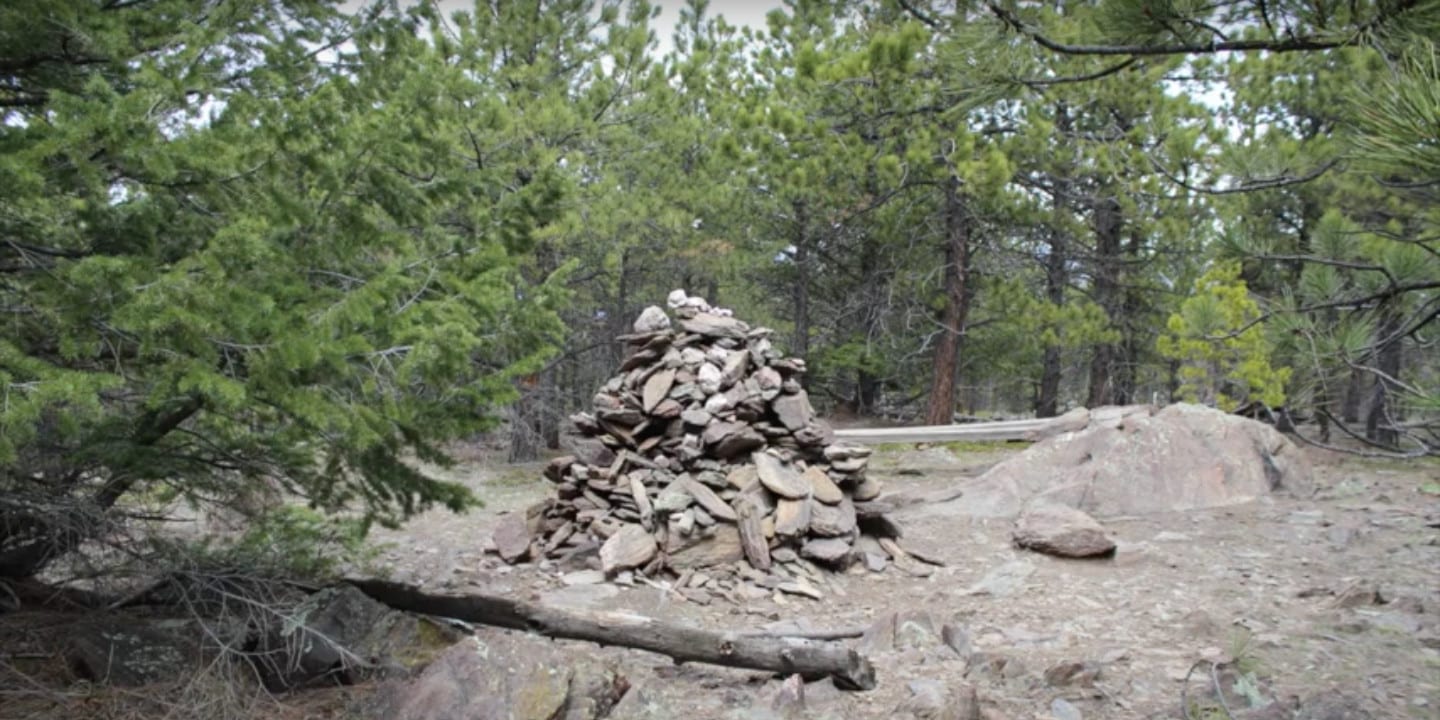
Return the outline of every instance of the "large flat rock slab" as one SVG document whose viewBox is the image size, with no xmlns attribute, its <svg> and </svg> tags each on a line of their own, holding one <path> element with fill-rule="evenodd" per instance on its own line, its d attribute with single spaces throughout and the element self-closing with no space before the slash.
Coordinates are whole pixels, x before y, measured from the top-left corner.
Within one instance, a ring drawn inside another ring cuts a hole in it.
<svg viewBox="0 0 1440 720">
<path fill-rule="evenodd" d="M 1056 434 L 1005 460 L 968 485 L 960 498 L 917 510 L 924 514 L 956 514 L 983 517 L 1014 517 L 1032 503 L 1070 506 L 1100 518 L 1218 507 L 1246 503 L 1279 491 L 1306 497 L 1314 492 L 1311 468 L 1297 447 L 1270 425 L 1197 405 L 1177 404 L 1158 410 L 1144 406 L 1127 407 L 1115 412 L 1092 411 L 1090 424 L 1081 430 Z"/>
</svg>

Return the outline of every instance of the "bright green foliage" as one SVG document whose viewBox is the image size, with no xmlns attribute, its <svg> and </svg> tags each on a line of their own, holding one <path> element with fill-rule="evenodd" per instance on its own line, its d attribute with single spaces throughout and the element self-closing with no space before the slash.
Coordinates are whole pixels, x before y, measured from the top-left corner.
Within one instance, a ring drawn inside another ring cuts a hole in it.
<svg viewBox="0 0 1440 720">
<path fill-rule="evenodd" d="M 1169 319 L 1166 334 L 1160 336 L 1156 345 L 1163 356 L 1180 362 L 1181 394 L 1187 401 L 1213 404 L 1229 412 L 1248 402 L 1258 402 L 1268 407 L 1279 407 L 1285 403 L 1285 385 L 1291 374 L 1290 368 L 1272 368 L 1270 345 L 1257 321 L 1260 316 L 1258 304 L 1251 298 L 1236 262 L 1222 262 L 1207 272 L 1195 283 L 1194 292 Z"/>
<path fill-rule="evenodd" d="M 443 462 L 438 443 L 493 424 L 493 408 L 513 397 L 509 377 L 538 368 L 559 333 L 554 291 L 541 276 L 518 292 L 520 261 L 533 245 L 535 229 L 554 219 L 567 185 L 544 150 L 513 142 L 522 120 L 504 106 L 502 91 L 414 34 L 406 17 L 347 18 L 320 2 L 222 2 L 201 25 L 191 21 L 213 3 L 164 0 L 118 3 L 48 2 L 9 3 L 0 14 L 1 44 L 20 68 L 0 132 L 0 236 L 0 299 L 5 327 L 0 339 L 0 509 L 0 574 L 25 573 L 59 549 L 46 537 L 75 513 L 101 512 L 125 493 L 152 483 L 174 484 L 190 500 L 228 500 L 271 485 L 330 510 L 359 505 L 369 518 L 389 523 L 437 501 L 458 510 L 474 499 L 461 486 L 426 477 L 406 457 Z"/>
<path fill-rule="evenodd" d="M 225 502 L 280 488 L 324 510 L 360 509 L 362 518 L 392 523 L 433 502 L 460 509 L 475 498 L 415 471 L 412 459 L 443 461 L 443 441 L 496 426 L 497 410 L 510 414 L 515 442 L 557 428 L 613 372 L 623 348 L 613 342 L 640 309 L 680 286 L 778 330 L 778 342 L 810 357 L 816 402 L 913 416 L 928 393 L 939 417 L 958 401 L 972 413 L 1144 400 L 1169 393 L 1173 357 L 1192 396 L 1229 406 L 1249 399 L 1356 417 L 1365 396 L 1371 435 L 1412 433 L 1440 403 L 1431 344 L 1440 276 L 1435 185 L 1437 3 L 963 2 L 786 2 L 757 30 L 731 28 L 706 0 L 689 0 L 674 27 L 674 53 L 655 58 L 656 7 L 642 0 L 525 0 L 480 3 L 444 18 L 440 3 L 382 2 L 351 17 L 337 0 L 15 0 L 0 7 L 0 576 L 24 571 L 104 525 L 105 510 L 131 493 Z M 1180 294 L 1215 256 L 1242 261 L 1214 267 L 1187 300 Z"/>
</svg>

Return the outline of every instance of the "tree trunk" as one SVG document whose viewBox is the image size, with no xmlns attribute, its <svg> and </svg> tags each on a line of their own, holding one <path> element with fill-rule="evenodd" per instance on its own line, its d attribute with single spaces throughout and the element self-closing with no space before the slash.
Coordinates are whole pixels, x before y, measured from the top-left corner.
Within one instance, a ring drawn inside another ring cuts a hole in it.
<svg viewBox="0 0 1440 720">
<path fill-rule="evenodd" d="M 956 377 L 959 364 L 959 350 L 968 308 L 967 278 L 969 266 L 970 218 L 960 193 L 959 180 L 952 176 L 946 186 L 944 204 L 945 245 L 944 276 L 945 304 L 941 319 L 942 331 L 935 350 L 931 389 L 925 422 L 930 425 L 950 424 L 954 419 Z"/>
<path fill-rule="evenodd" d="M 50 498 L 58 507 L 39 508 L 38 512 L 47 514 L 9 513 L 0 514 L 0 578 L 29 578 L 40 572 L 52 561 L 74 550 L 106 526 L 101 520 L 120 498 L 130 491 L 143 475 L 147 454 L 142 449 L 154 447 L 205 407 L 204 397 L 191 395 L 168 407 L 154 408 L 135 420 L 133 431 L 125 441 L 130 447 L 129 458 L 109 468 L 109 478 L 86 499 Z M 74 502 L 70 507 L 60 504 L 64 501 Z"/>
<path fill-rule="evenodd" d="M 1049 345 L 1043 349 L 1041 378 L 1035 410 L 1037 417 L 1053 417 L 1059 413 L 1059 392 L 1062 380 L 1062 354 L 1059 345 Z M 1057 231 L 1051 231 L 1048 252 L 1045 264 L 1046 300 L 1056 307 L 1063 306 L 1068 283 L 1067 260 L 1067 248 L 1064 235 Z M 1057 336 L 1062 329 L 1057 328 Z"/>
<path fill-rule="evenodd" d="M 1359 422 L 1362 400 L 1365 390 L 1365 374 L 1360 370 L 1352 368 L 1347 386 L 1342 406 L 1342 421 L 1352 424 Z"/>
<path fill-rule="evenodd" d="M 557 364 L 541 372 L 540 385 L 543 401 L 543 411 L 537 419 L 539 423 L 538 431 L 547 449 L 554 450 L 560 449 L 561 427 L 566 415 L 558 380 L 559 368 Z"/>
<path fill-rule="evenodd" d="M 796 268 L 796 280 L 793 290 L 792 298 L 794 306 L 794 333 L 792 354 L 803 359 L 808 359 L 810 330 L 809 323 L 809 220 L 806 206 L 803 200 L 794 202 L 794 239 L 795 251 L 793 256 Z"/>
<path fill-rule="evenodd" d="M 514 463 L 532 462 L 538 459 L 541 438 L 537 430 L 538 425 L 537 418 L 539 412 L 536 386 L 533 375 L 530 382 L 522 381 L 520 398 L 512 405 L 509 412 L 510 438 L 507 462 Z"/>
<path fill-rule="evenodd" d="M 1113 404 L 1126 405 L 1134 402 L 1137 389 L 1137 369 L 1140 363 L 1140 351 L 1143 344 L 1138 329 L 1141 325 L 1137 316 L 1144 310 L 1145 302 L 1134 280 L 1122 272 L 1117 272 L 1117 282 L 1124 287 L 1118 290 L 1120 297 L 1120 313 L 1111 319 L 1120 327 L 1122 338 L 1112 363 Z M 1124 249 L 1125 260 L 1128 267 L 1138 267 L 1144 240 L 1140 232 L 1132 230 Z"/>
<path fill-rule="evenodd" d="M 858 370 L 857 375 L 854 402 L 854 409 L 857 416 L 865 417 L 874 416 L 880 393 L 880 381 L 876 376 L 864 370 Z"/>
<path fill-rule="evenodd" d="M 1095 256 L 1094 297 L 1113 326 L 1120 315 L 1119 301 L 1118 266 L 1123 219 L 1119 202 L 1115 197 L 1102 197 L 1096 201 L 1094 209 L 1094 225 L 1096 241 Z M 1115 388 L 1112 375 L 1118 354 L 1116 344 L 1102 343 L 1094 348 L 1090 369 L 1087 405 L 1092 408 L 1115 403 Z"/>
<path fill-rule="evenodd" d="M 412 586 L 380 580 L 354 580 L 352 584 L 374 600 L 399 610 L 433 615 L 562 638 L 641 649 L 666 655 L 680 662 L 691 661 L 815 678 L 831 676 L 842 689 L 870 690 L 877 685 L 873 668 L 867 659 L 840 643 L 732 632 L 716 632 L 626 613 L 592 613 L 566 610 L 481 594 L 457 596 L 428 594 Z"/>
<path fill-rule="evenodd" d="M 1399 445 L 1399 432 L 1394 427 L 1400 420 L 1399 409 L 1394 401 L 1396 389 L 1392 379 L 1398 380 L 1401 371 L 1403 339 L 1400 335 L 1401 315 L 1392 308 L 1382 309 L 1383 315 L 1376 332 L 1383 343 L 1376 349 L 1376 368 L 1380 374 L 1373 386 L 1372 400 L 1366 419 L 1366 438 L 1380 444 L 1392 447 Z"/>
</svg>

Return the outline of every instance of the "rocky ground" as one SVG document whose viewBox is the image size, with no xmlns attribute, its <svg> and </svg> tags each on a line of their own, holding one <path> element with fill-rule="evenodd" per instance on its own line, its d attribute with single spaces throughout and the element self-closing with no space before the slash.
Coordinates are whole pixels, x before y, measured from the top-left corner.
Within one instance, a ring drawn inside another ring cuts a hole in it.
<svg viewBox="0 0 1440 720">
<path fill-rule="evenodd" d="M 910 545 L 947 563 L 925 578 L 892 567 L 878 574 L 860 568 L 816 580 L 820 601 L 777 592 L 739 603 L 717 596 L 703 606 L 656 585 L 593 583 L 593 575 L 547 563 L 511 567 L 486 550 L 501 515 L 521 510 L 550 491 L 537 466 L 498 466 L 479 457 L 449 473 L 479 491 L 488 507 L 464 516 L 431 512 L 399 531 L 378 533 L 379 565 L 391 578 L 446 592 L 480 591 L 596 610 L 622 610 L 719 629 L 749 629 L 779 622 L 818 628 L 871 627 L 891 613 L 900 613 L 899 630 L 856 640 L 877 667 L 880 687 L 867 693 L 839 692 L 826 682 L 805 687 L 805 718 L 953 717 L 973 687 L 982 718 L 1180 718 L 1183 693 L 1194 717 L 1225 717 L 1209 688 L 1216 680 L 1226 688 L 1225 703 L 1235 717 L 1440 718 L 1440 499 L 1419 489 L 1440 479 L 1440 463 L 1373 461 L 1309 450 L 1318 492 L 1309 498 L 1274 497 L 1243 506 L 1155 516 L 1101 518 L 1119 546 L 1111 559 L 1061 560 L 1012 547 L 1010 521 L 958 517 L 923 502 L 897 512 Z M 616 661 L 633 688 L 612 718 L 759 718 L 784 716 L 781 682 L 757 673 L 702 666 L 676 666 L 660 655 L 576 643 L 563 643 Z M 887 493 L 930 498 L 958 489 L 1011 452 L 1013 447 L 954 452 L 943 447 L 884 449 L 871 461 L 870 474 L 885 481 Z M 1214 679 L 1204 659 L 1222 663 Z"/>
</svg>

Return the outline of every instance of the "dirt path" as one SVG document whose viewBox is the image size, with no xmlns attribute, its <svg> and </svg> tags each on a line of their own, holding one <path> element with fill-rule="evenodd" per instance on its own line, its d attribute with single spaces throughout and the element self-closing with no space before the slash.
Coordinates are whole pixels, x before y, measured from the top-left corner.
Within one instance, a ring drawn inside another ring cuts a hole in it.
<svg viewBox="0 0 1440 720">
<path fill-rule="evenodd" d="M 382 562 L 393 578 L 458 593 L 470 589 L 602 608 L 628 610 L 717 627 L 749 628 L 780 620 L 805 620 L 818 627 L 865 625 L 889 611 L 925 610 L 968 635 L 974 654 L 965 659 L 934 637 L 911 638 L 907 647 L 871 652 L 882 683 L 873 693 L 852 694 L 812 685 L 807 718 L 891 718 L 912 696 L 912 687 L 974 685 L 990 718 L 1052 718 L 1052 703 L 1062 699 L 1087 718 L 1179 718 L 1182 679 L 1198 658 L 1240 655 L 1251 667 L 1261 695 L 1287 702 L 1333 690 L 1382 718 L 1440 718 L 1440 528 L 1440 500 L 1417 489 L 1440 478 L 1440 463 L 1388 463 L 1312 453 L 1319 492 L 1309 499 L 1279 497 L 1239 507 L 1161 516 L 1103 519 L 1120 544 L 1113 560 L 1061 561 L 1012 548 L 1008 522 L 941 516 L 920 504 L 898 514 L 910 541 L 949 563 L 926 579 L 907 576 L 893 567 L 878 575 L 859 569 L 826 579 L 821 602 L 779 595 L 739 606 L 721 598 L 704 607 L 651 587 L 583 586 L 565 589 L 558 576 L 570 569 L 545 564 L 510 568 L 484 552 L 499 513 L 521 509 L 547 492 L 536 467 L 503 466 L 500 472 L 462 465 L 452 475 L 480 491 L 488 507 L 463 517 L 431 512 L 400 531 L 378 533 Z M 778 683 L 755 673 L 670 664 L 665 657 L 607 648 L 654 707 L 693 718 L 768 718 Z M 957 456 L 942 448 L 877 453 L 870 474 L 885 479 L 888 492 L 923 493 L 959 487 L 1005 455 L 1004 450 Z M 1088 662 L 1081 676 L 1100 670 L 1093 682 L 1061 683 L 1056 666 Z M 1382 604 L 1365 594 L 1378 588 Z"/>
</svg>

